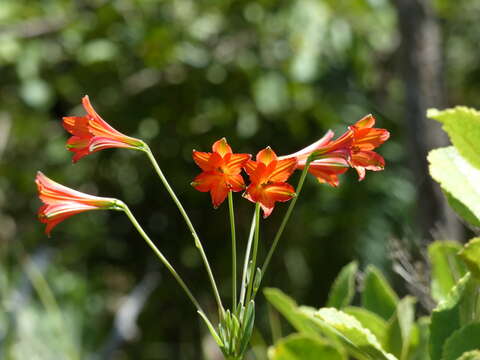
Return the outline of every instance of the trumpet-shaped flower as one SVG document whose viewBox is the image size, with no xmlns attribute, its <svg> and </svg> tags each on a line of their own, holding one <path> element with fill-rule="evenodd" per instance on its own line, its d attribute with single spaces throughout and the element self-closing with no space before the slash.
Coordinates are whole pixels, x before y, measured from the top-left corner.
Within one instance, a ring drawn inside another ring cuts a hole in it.
<svg viewBox="0 0 480 360">
<path fill-rule="evenodd" d="M 296 157 L 285 159 L 278 159 L 274 151 L 269 146 L 259 152 L 256 157 L 256 161 L 249 160 L 244 167 L 250 178 L 251 183 L 247 188 L 243 196 L 252 202 L 259 203 L 263 211 L 264 218 L 268 217 L 272 212 L 277 201 L 286 202 L 296 195 L 293 187 L 286 182 L 297 166 L 297 161 Z"/>
<path fill-rule="evenodd" d="M 338 176 L 347 171 L 348 167 L 352 167 L 356 169 L 360 181 L 364 179 L 366 170 L 378 171 L 383 169 L 385 165 L 384 159 L 373 150 L 381 145 L 388 139 L 390 134 L 387 130 L 373 127 L 375 123 L 375 118 L 371 115 L 367 115 L 348 128 L 346 132 L 336 140 L 332 140 L 334 134 L 329 130 L 323 138 L 296 153 L 280 157 L 280 159 L 287 159 L 296 157 L 298 160 L 297 169 L 302 169 L 306 164 L 308 158 L 311 154 L 315 159 L 310 163 L 309 170 L 320 182 L 329 184 L 337 187 L 339 183 Z"/>
<path fill-rule="evenodd" d="M 79 213 L 91 210 L 120 209 L 119 205 L 120 201 L 116 199 L 112 198 L 99 197 L 86 194 L 69 188 L 57 183 L 46 176 L 42 173 L 38 171 L 35 181 L 37 185 L 40 200 L 45 204 L 39 208 L 38 217 L 41 222 L 46 224 L 46 234 L 50 235 L 51 230 L 58 224 L 69 217 Z"/>
<path fill-rule="evenodd" d="M 193 149 L 193 158 L 195 162 L 203 171 L 195 178 L 191 184 L 196 190 L 203 192 L 210 192 L 213 205 L 216 208 L 224 201 L 230 191 L 236 192 L 244 190 L 245 186 L 243 178 L 240 174 L 243 166 L 251 158 L 251 154 L 234 154 L 231 148 L 224 137 L 214 143 L 212 147 L 212 152 L 200 152 Z"/>
<path fill-rule="evenodd" d="M 119 148 L 142 149 L 144 145 L 143 141 L 123 134 L 113 128 L 98 115 L 90 103 L 88 95 L 85 95 L 82 100 L 83 106 L 87 114 L 81 117 L 63 117 L 63 127 L 72 135 L 69 139 L 66 146 L 68 150 L 74 153 L 72 161 L 75 162 L 85 156 L 103 149 L 112 148 Z"/>
</svg>

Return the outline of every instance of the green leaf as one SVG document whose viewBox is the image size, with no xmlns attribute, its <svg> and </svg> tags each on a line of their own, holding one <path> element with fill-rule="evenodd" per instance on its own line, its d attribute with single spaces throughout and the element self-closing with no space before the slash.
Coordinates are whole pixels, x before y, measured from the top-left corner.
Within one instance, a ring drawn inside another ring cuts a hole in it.
<svg viewBox="0 0 480 360">
<path fill-rule="evenodd" d="M 477 237 L 470 240 L 459 253 L 460 258 L 464 261 L 467 266 L 472 274 L 480 280 L 480 238 Z"/>
<path fill-rule="evenodd" d="M 392 360 L 397 359 L 392 355 L 386 353 L 382 348 L 376 337 L 367 329 L 362 326 L 360 322 L 353 317 L 345 313 L 334 308 L 322 308 L 315 315 L 336 333 L 347 348 L 352 356 L 361 358 L 361 359 L 384 360 Z"/>
<path fill-rule="evenodd" d="M 429 352 L 430 322 L 430 318 L 425 316 L 420 318 L 417 323 L 412 334 L 412 341 L 411 345 L 412 349 L 411 356 L 408 358 L 411 360 L 430 360 Z"/>
<path fill-rule="evenodd" d="M 354 296 L 355 292 L 355 276 L 358 268 L 358 264 L 355 260 L 343 267 L 339 274 L 336 278 L 330 291 L 327 303 L 327 307 L 334 307 L 340 309 L 350 304 Z"/>
<path fill-rule="evenodd" d="M 468 351 L 480 349 L 480 322 L 476 322 L 467 325 L 456 331 L 449 337 L 444 346 L 442 360 L 455 360 L 463 354 Z"/>
<path fill-rule="evenodd" d="M 362 306 L 366 309 L 371 311 L 377 314 L 386 320 L 387 320 L 394 314 L 398 301 L 398 297 L 379 270 L 370 264 L 367 268 L 364 279 L 362 297 L 361 295 Z"/>
<path fill-rule="evenodd" d="M 322 330 L 320 325 L 313 316 L 314 310 L 312 310 L 309 315 L 307 308 L 300 309 L 300 308 L 294 300 L 279 290 L 274 288 L 264 288 L 264 294 L 267 299 L 287 320 L 297 331 L 313 335 L 318 335 Z"/>
<path fill-rule="evenodd" d="M 346 313 L 356 318 L 361 324 L 361 325 L 369 330 L 374 334 L 381 344 L 384 344 L 387 332 L 387 322 L 382 318 L 376 314 L 360 307 L 349 306 L 341 310 L 343 310 Z"/>
<path fill-rule="evenodd" d="M 462 354 L 463 355 L 456 359 L 459 360 L 480 360 L 480 350 L 476 350 L 472 351 L 469 351 Z"/>
<path fill-rule="evenodd" d="M 387 333 L 387 342 L 386 349 L 400 359 L 407 359 L 409 354 L 411 341 L 412 331 L 414 326 L 415 314 L 414 306 L 416 301 L 412 296 L 407 296 L 399 302 L 394 316 L 389 321 Z"/>
<path fill-rule="evenodd" d="M 475 216 L 477 221 L 480 221 L 480 189 L 478 185 L 480 182 L 480 170 L 474 167 L 460 155 L 456 148 L 452 147 L 436 149 L 431 151 L 428 156 L 430 174 L 440 185 L 444 191 L 448 193 L 460 203 L 464 206 L 468 208 L 470 212 L 466 220 L 473 215 Z M 461 207 L 457 206 L 453 208 L 457 210 Z M 462 215 L 462 211 L 458 214 Z"/>
<path fill-rule="evenodd" d="M 468 272 L 452 289 L 444 301 L 440 302 L 436 309 L 433 310 L 431 318 L 430 333 L 430 353 L 431 359 L 439 359 L 441 358 L 443 346 L 446 340 L 450 337 L 452 333 L 460 328 L 462 324 L 461 307 L 462 299 L 471 280 L 471 276 Z"/>
<path fill-rule="evenodd" d="M 480 112 L 470 108 L 464 107 L 457 107 L 441 111 L 434 109 L 430 109 L 426 112 L 428 117 L 437 120 L 443 124 L 443 128 L 448 134 L 453 144 L 458 150 L 462 156 L 466 159 L 473 165 L 480 169 L 480 143 L 478 140 L 480 137 Z"/>
<path fill-rule="evenodd" d="M 450 206 L 461 218 L 475 227 L 480 227 L 480 221 L 472 212 L 468 207 L 454 197 L 449 193 L 447 191 L 443 190 L 444 195 L 447 199 L 448 203 Z"/>
<path fill-rule="evenodd" d="M 346 360 L 345 356 L 326 340 L 308 335 L 304 334 L 294 334 L 278 341 L 277 344 L 269 349 L 268 354 L 269 360 L 316 360 L 320 359 L 331 360 Z"/>
<path fill-rule="evenodd" d="M 429 259 L 432 267 L 431 280 L 432 297 L 438 302 L 445 299 L 450 291 L 460 278 L 464 276 L 466 272 L 466 267 L 460 258 L 458 253 L 462 248 L 461 244 L 451 241 L 436 241 L 429 245 L 428 250 Z"/>
</svg>

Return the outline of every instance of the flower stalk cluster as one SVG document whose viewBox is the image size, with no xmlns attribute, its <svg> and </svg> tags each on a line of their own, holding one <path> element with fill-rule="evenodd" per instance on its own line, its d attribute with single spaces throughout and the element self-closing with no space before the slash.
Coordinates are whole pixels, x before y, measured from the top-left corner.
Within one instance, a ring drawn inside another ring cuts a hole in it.
<svg viewBox="0 0 480 360">
<path fill-rule="evenodd" d="M 73 215 L 90 210 L 114 210 L 123 212 L 158 258 L 172 275 L 194 306 L 227 359 L 242 359 L 247 349 L 254 325 L 255 313 L 254 299 L 301 191 L 308 173 L 316 177 L 319 182 L 339 186 L 339 176 L 351 168 L 356 169 L 360 181 L 364 179 L 367 170 L 378 171 L 384 168 L 385 160 L 373 150 L 388 139 L 389 133 L 384 129 L 374 128 L 375 119 L 369 114 L 350 127 L 342 136 L 333 141 L 334 132 L 328 131 L 325 136 L 298 152 L 280 157 L 269 146 L 258 152 L 254 161 L 250 154 L 233 152 L 226 139 L 222 138 L 214 143 L 211 152 L 193 151 L 193 159 L 201 171 L 190 184 L 198 191 L 209 192 L 213 206 L 217 208 L 228 198 L 229 216 L 231 237 L 232 281 L 231 308 L 225 308 L 212 270 L 200 238 L 185 209 L 162 171 L 149 146 L 143 141 L 123 134 L 112 127 L 97 114 L 86 95 L 82 100 L 86 116 L 63 117 L 63 126 L 71 135 L 67 142 L 67 149 L 73 153 L 73 162 L 100 150 L 110 148 L 123 148 L 141 151 L 146 154 L 161 182 L 177 207 L 186 224 L 201 257 L 210 282 L 218 310 L 218 326 L 215 327 L 183 279 L 145 231 L 124 202 L 114 198 L 93 196 L 60 185 L 39 172 L 36 179 L 40 200 L 45 204 L 39 208 L 38 218 L 47 225 L 45 231 L 49 235 L 54 227 Z M 244 259 L 243 272 L 239 286 L 237 286 L 237 242 L 233 198 L 233 193 L 243 191 L 243 198 L 256 204 Z M 257 256 L 260 243 L 260 211 L 265 219 L 271 215 L 277 202 L 290 202 L 290 203 L 261 267 L 257 267 Z M 296 170 L 302 171 L 296 190 L 287 181 Z M 243 170 L 249 178 L 248 185 L 242 175 Z"/>
</svg>

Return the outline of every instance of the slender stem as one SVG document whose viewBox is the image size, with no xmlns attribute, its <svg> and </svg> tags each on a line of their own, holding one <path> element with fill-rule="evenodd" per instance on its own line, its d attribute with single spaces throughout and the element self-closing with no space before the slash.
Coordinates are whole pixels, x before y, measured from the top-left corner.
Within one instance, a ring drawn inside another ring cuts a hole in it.
<svg viewBox="0 0 480 360">
<path fill-rule="evenodd" d="M 188 287 L 180 276 L 169 262 L 145 232 L 132 213 L 126 204 L 120 201 L 117 205 L 123 210 L 134 226 L 140 234 L 157 256 L 160 260 L 167 268 L 179 284 L 193 304 L 198 311 L 203 313 L 201 306 L 193 295 Z"/>
<path fill-rule="evenodd" d="M 160 179 L 183 217 L 189 229 L 194 240 L 195 246 L 199 251 L 207 271 L 211 284 L 220 313 L 223 314 L 224 310 L 217 286 L 209 263 L 207 258 L 202 244 L 189 217 L 175 193 L 171 187 L 168 182 L 149 147 L 145 143 L 145 149 L 143 150 L 147 155 Z"/>
<path fill-rule="evenodd" d="M 254 235 L 255 227 L 255 211 L 254 214 L 252 218 L 250 230 L 246 249 L 244 262 L 242 278 L 241 283 L 241 290 L 239 300 L 240 298 L 240 304 L 244 304 L 247 283 L 246 278 L 248 270 L 249 259 Z"/>
<path fill-rule="evenodd" d="M 278 242 L 282 235 L 286 225 L 291 215 L 293 209 L 296 203 L 302 189 L 307 173 L 309 167 L 309 163 L 307 163 L 304 168 L 301 174 L 296 190 L 296 196 L 292 199 L 286 212 L 279 228 L 275 236 L 271 247 L 270 248 L 262 267 L 262 277 L 264 276 L 270 262 L 272 256 L 278 244 Z"/>
<path fill-rule="evenodd" d="M 237 305 L 237 271 L 236 238 L 235 223 L 234 212 L 232 191 L 229 191 L 228 195 L 229 213 L 231 230 L 232 250 L 232 311 L 236 311 Z"/>
<path fill-rule="evenodd" d="M 256 269 L 256 263 L 258 247 L 259 232 L 260 212 L 260 204 L 256 202 L 255 215 L 255 229 L 252 258 L 252 264 L 250 276 L 246 302 L 250 301 L 252 295 L 252 291 Z"/>
</svg>

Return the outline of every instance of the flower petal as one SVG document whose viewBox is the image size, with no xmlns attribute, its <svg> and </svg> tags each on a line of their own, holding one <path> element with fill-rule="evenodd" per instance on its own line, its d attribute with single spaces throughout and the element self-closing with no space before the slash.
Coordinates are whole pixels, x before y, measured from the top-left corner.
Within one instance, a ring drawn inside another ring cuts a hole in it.
<svg viewBox="0 0 480 360">
<path fill-rule="evenodd" d="M 278 160 L 276 163 L 275 169 L 270 173 L 269 180 L 272 181 L 279 182 L 283 182 L 287 180 L 296 168 L 297 164 L 297 160 L 296 158 L 292 158 L 290 159 Z"/>
<path fill-rule="evenodd" d="M 214 187 L 212 188 L 210 192 L 212 201 L 214 208 L 218 208 L 228 195 L 229 189 L 225 182 L 218 182 L 220 183 L 216 183 Z"/>
<path fill-rule="evenodd" d="M 93 135 L 89 132 L 88 127 L 89 121 L 87 117 L 81 117 L 74 116 L 70 117 L 62 117 L 62 124 L 66 131 L 73 135 L 81 137 L 92 137 Z"/>
<path fill-rule="evenodd" d="M 324 136 L 315 142 L 304 148 L 294 153 L 287 155 L 278 157 L 278 160 L 286 159 L 291 158 L 302 158 L 306 159 L 311 152 L 325 146 L 326 145 L 330 142 L 334 135 L 334 133 L 330 130 L 328 130 Z"/>
<path fill-rule="evenodd" d="M 191 184 L 195 189 L 202 192 L 206 192 L 210 191 L 213 187 L 215 187 L 217 183 L 222 181 L 222 175 L 217 172 L 211 171 L 207 172 L 203 172 L 196 177 Z"/>
<path fill-rule="evenodd" d="M 193 159 L 198 166 L 204 171 L 209 171 L 213 170 L 209 164 L 209 160 L 212 154 L 213 153 L 202 152 L 198 152 L 200 151 L 193 150 L 193 156 L 192 154 Z"/>
<path fill-rule="evenodd" d="M 388 139 L 390 135 L 388 131 L 384 129 L 374 128 L 366 128 L 354 131 L 354 138 L 353 147 L 357 149 L 364 150 L 372 150 L 378 147 L 382 144 Z"/>
<path fill-rule="evenodd" d="M 252 160 L 248 160 L 244 165 L 244 169 L 248 175 L 252 175 L 256 170 L 258 164 L 257 162 Z"/>
<path fill-rule="evenodd" d="M 226 181 L 228 186 L 229 186 L 230 190 L 236 192 L 244 190 L 245 186 L 244 180 L 242 176 L 239 174 L 235 174 L 237 175 L 230 175 L 226 177 Z"/>
<path fill-rule="evenodd" d="M 242 168 L 251 157 L 251 155 L 249 154 L 235 154 L 231 153 L 233 154 L 228 154 L 224 157 L 225 163 L 223 167 L 224 171 L 225 172 L 231 175 L 235 175 L 240 173 Z"/>
<path fill-rule="evenodd" d="M 219 154 L 219 155 L 223 157 L 227 154 L 231 154 L 232 153 L 232 149 L 231 148 L 228 144 L 226 139 L 225 137 L 215 142 L 212 147 L 213 152 L 215 152 Z"/>
<path fill-rule="evenodd" d="M 339 183 L 338 175 L 345 173 L 348 169 L 348 165 L 344 166 L 334 163 L 323 162 L 319 161 L 314 161 L 310 166 L 308 171 L 317 178 L 320 183 L 327 183 L 334 187 L 338 187 Z"/>
<path fill-rule="evenodd" d="M 264 164 L 267 165 L 273 161 L 277 160 L 277 156 L 273 150 L 269 147 L 266 148 L 258 152 L 258 154 L 256 156 L 256 161 Z"/>
<path fill-rule="evenodd" d="M 359 129 L 364 128 L 372 128 L 375 124 L 375 119 L 372 114 L 368 114 L 361 119 L 356 122 L 353 126 L 354 126 Z"/>
</svg>

